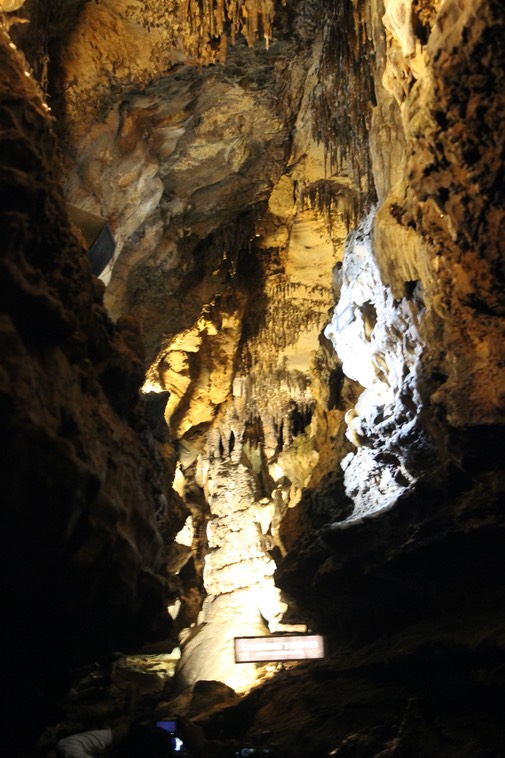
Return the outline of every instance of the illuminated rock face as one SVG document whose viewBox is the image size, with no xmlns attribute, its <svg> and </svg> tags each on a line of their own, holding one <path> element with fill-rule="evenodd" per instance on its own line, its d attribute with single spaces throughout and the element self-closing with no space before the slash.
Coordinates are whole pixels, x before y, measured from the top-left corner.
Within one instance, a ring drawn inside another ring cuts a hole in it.
<svg viewBox="0 0 505 758">
<path fill-rule="evenodd" d="M 0 3 L 0 11 L 5 12 L 11 12 L 19 9 L 24 4 L 25 0 L 3 0 Z"/>
<path fill-rule="evenodd" d="M 364 388 L 355 406 L 346 413 L 347 430 L 346 435 L 356 449 L 342 461 L 346 492 L 355 505 L 347 521 L 353 521 L 391 507 L 405 490 L 414 483 L 419 472 L 411 447 L 416 447 L 420 457 L 423 451 L 423 432 L 419 419 L 422 409 L 418 375 L 423 345 L 420 333 L 418 306 L 413 298 L 395 302 L 392 292 L 382 282 L 374 254 L 371 232 L 373 215 L 349 238 L 343 265 L 339 272 L 340 282 L 340 300 L 331 321 L 324 332 L 333 343 L 345 374 L 356 381 Z M 411 445 L 404 444 L 409 437 Z"/>
<path fill-rule="evenodd" d="M 500 93 L 491 82 L 502 81 L 494 55 L 494 29 L 503 28 L 503 13 L 495 3 L 449 2 L 416 6 L 417 28 L 415 52 L 403 49 L 407 43 L 402 30 L 389 23 L 383 82 L 399 106 L 395 116 L 382 90 L 372 128 L 372 159 L 379 198 L 377 210 L 348 240 L 341 267 L 334 274 L 339 300 L 326 332 L 342 361 L 344 372 L 362 385 L 362 393 L 346 414 L 347 436 L 354 448 L 341 460 L 342 483 L 353 505 L 315 532 L 323 540 L 314 548 L 314 535 L 303 536 L 297 556 L 290 554 L 275 577 L 281 587 L 297 596 L 302 586 L 315 593 L 314 615 L 325 625 L 341 624 L 345 634 L 356 628 L 363 638 L 418 621 L 420 614 L 436 618 L 438 598 L 444 597 L 452 609 L 463 608 L 468 624 L 477 611 L 459 579 L 468 566 L 478 567 L 479 595 L 503 591 L 500 580 L 487 589 L 496 553 L 493 539 L 503 540 L 498 506 L 503 492 L 503 468 L 496 455 L 496 435 L 503 423 L 503 333 L 503 291 L 499 280 L 488 273 L 503 259 L 503 244 L 497 234 L 496 219 L 503 217 L 503 195 L 495 192 L 496 164 L 502 168 L 495 139 L 481 140 L 479 118 L 504 111 Z M 397 163 L 387 163 L 381 130 L 395 123 L 399 148 L 405 144 L 405 154 Z M 444 554 L 451 566 L 440 575 L 434 567 Z M 306 566 L 320 567 L 306 585 Z M 468 83 L 477 77 L 484 89 L 477 91 Z M 425 577 L 421 598 L 418 594 L 420 577 Z M 299 508 L 309 510 L 309 498 Z M 475 515 L 483 507 L 488 517 Z"/>
<path fill-rule="evenodd" d="M 71 201 L 110 218 L 119 242 L 105 300 L 114 317 L 128 311 L 140 320 L 151 361 L 145 389 L 171 392 L 164 416 L 180 451 L 180 491 L 191 506 L 205 604 L 199 616 L 180 614 L 195 625 L 187 637 L 179 676 L 182 683 L 218 676 L 218 657 L 209 658 L 217 639 L 231 639 L 241 622 L 264 631 L 279 622 L 282 605 L 268 618 L 258 609 L 254 587 L 266 585 L 274 598 L 274 564 L 288 553 L 281 577 L 297 572 L 297 550 L 314 527 L 328 527 L 330 535 L 394 511 L 400 501 L 414 497 L 428 475 L 448 460 L 442 416 L 455 428 L 501 419 L 499 407 L 501 342 L 499 313 L 473 323 L 472 301 L 480 298 L 492 311 L 498 298 L 485 288 L 497 239 L 489 239 L 487 255 L 463 248 L 476 232 L 460 207 L 484 208 L 474 190 L 464 188 L 473 171 L 454 141 L 462 138 L 451 105 L 458 87 L 447 50 L 460 48 L 468 20 L 479 4 L 465 1 L 454 25 L 452 3 L 415 3 L 390 1 L 383 7 L 371 1 L 356 16 L 352 2 L 318 10 L 300 1 L 292 18 L 277 6 L 280 32 L 270 47 L 248 47 L 238 37 L 236 46 L 204 48 L 200 27 L 185 26 L 181 45 L 160 17 L 137 16 L 127 25 L 124 7 L 102 4 L 101 56 L 86 43 L 99 29 L 89 5 L 61 58 L 67 79 L 68 134 L 79 157 L 66 185 Z M 105 96 L 103 69 L 112 70 L 125 87 Z M 315 349 L 334 299 L 338 302 L 325 332 L 332 345 Z M 221 678 L 236 687 L 227 644 Z M 478 51 L 485 20 L 464 43 Z M 192 66 L 191 55 L 217 65 L 199 70 Z M 85 93 L 93 91 L 82 118 L 75 117 Z M 338 104 L 350 97 L 354 108 L 344 110 Z M 355 59 L 368 61 L 359 72 L 352 64 Z M 72 72 L 86 68 L 86 76 L 74 80 Z M 490 235 L 493 223 L 497 209 L 488 211 Z M 357 228 L 344 245 L 348 224 Z M 475 146 L 469 123 L 468 150 Z M 117 39 L 131 41 L 119 49 Z M 174 20 L 175 6 L 165 11 Z"/>
<path fill-rule="evenodd" d="M 182 684 L 215 677 L 241 690 L 255 680 L 256 667 L 230 667 L 230 641 L 235 634 L 267 633 L 278 628 L 285 607 L 273 582 L 276 560 L 287 551 L 280 533 L 284 513 L 295 506 L 317 467 L 326 472 L 335 456 L 327 440 L 334 429 L 342 437 L 344 412 L 319 404 L 309 376 L 318 336 L 332 304 L 331 269 L 342 254 L 346 206 L 331 221 L 321 212 L 326 198 L 342 192 L 347 203 L 356 189 L 346 176 L 327 180 L 324 150 L 313 138 L 311 104 L 321 52 L 314 9 L 300 5 L 300 17 L 307 20 L 302 36 L 284 15 L 288 28 L 268 47 L 259 44 L 249 49 L 240 38 L 217 67 L 198 69 L 192 65 L 189 38 L 176 50 L 166 46 L 163 61 L 175 67 L 167 76 L 160 58 L 155 64 L 148 53 L 167 30 L 157 23 L 150 37 L 136 17 L 126 32 L 131 45 L 119 48 L 114 41 L 126 26 L 124 8 L 104 3 L 94 18 L 92 6 L 86 8 L 61 59 L 69 85 L 67 97 L 68 130 L 78 161 L 69 173 L 66 190 L 73 203 L 107 217 L 117 236 L 116 260 L 103 278 L 107 283 L 106 303 L 113 317 L 126 311 L 139 319 L 151 362 L 144 390 L 170 393 L 164 417 L 180 450 L 181 494 L 200 491 L 200 505 L 192 513 L 206 601 L 193 630 L 180 632 L 186 639 L 179 678 Z M 142 82 L 142 92 L 117 89 L 116 96 L 103 95 L 102 67 L 116 69 L 120 78 Z M 100 18 L 104 24 L 102 56 L 83 42 L 96 34 Z M 222 657 L 212 653 L 217 639 L 227 640 Z M 187 622 L 187 603 L 183 602 L 176 626 Z M 86 68 L 86 75 L 76 79 L 74 72 Z M 147 47 L 136 56 L 141 38 Z M 147 70 L 153 81 L 144 84 Z M 318 429 L 324 430 L 317 446 Z"/>
</svg>

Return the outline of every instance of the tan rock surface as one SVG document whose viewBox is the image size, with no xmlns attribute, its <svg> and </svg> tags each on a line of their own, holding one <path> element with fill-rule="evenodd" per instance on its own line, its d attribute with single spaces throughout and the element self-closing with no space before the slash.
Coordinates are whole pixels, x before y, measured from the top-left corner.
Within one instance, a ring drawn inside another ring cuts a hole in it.
<svg viewBox="0 0 505 758">
<path fill-rule="evenodd" d="M 7 372 L 16 408 L 27 405 L 23 430 L 37 428 L 14 488 L 33 503 L 51 498 L 55 513 L 44 521 L 82 566 L 80 592 L 62 591 L 65 607 L 86 614 L 102 592 L 117 599 L 97 605 L 109 639 L 118 640 L 116 603 L 134 599 L 128 618 L 153 596 L 137 578 L 147 564 L 155 585 L 166 584 L 182 652 L 174 688 L 218 678 L 242 692 L 266 673 L 233 665 L 232 636 L 287 631 L 300 622 L 326 633 L 333 658 L 319 667 L 290 671 L 213 724 L 216 732 L 252 737 L 265 725 L 297 754 L 463 755 L 467 752 L 503 753 L 503 738 L 494 714 L 503 661 L 503 334 L 503 4 L 496 0 L 392 0 L 290 1 L 265 5 L 262 21 L 252 12 L 227 26 L 218 2 L 180 18 L 177 2 L 57 4 L 66 14 L 28 0 L 18 13 L 41 23 L 11 25 L 41 86 L 28 99 L 50 92 L 66 168 L 66 191 L 72 202 L 107 217 L 117 238 L 116 259 L 107 277 L 106 303 L 117 327 L 105 315 L 96 284 L 90 285 L 53 224 L 55 199 L 45 199 L 39 261 L 24 222 L 6 236 L 17 265 L 6 265 L 5 296 L 20 336 L 5 321 L 4 342 L 15 357 Z M 145 371 L 145 401 L 159 449 L 144 440 L 132 409 Z M 43 184 L 38 152 L 31 148 L 7 157 Z M 23 550 L 9 544 L 5 554 L 26 578 L 32 534 L 24 528 Z M 161 452 L 174 473 L 174 494 L 166 493 L 149 461 Z M 191 702 L 164 681 L 155 697 Z M 148 359 L 141 361 L 133 315 L 141 324 Z M 268 38 L 268 47 L 251 37 L 256 21 Z M 160 526 L 152 514 L 152 504 L 170 515 Z M 27 191 L 27 208 L 38 208 L 40 197 Z M 14 471 L 20 445 L 4 459 Z M 85 510 L 88 531 L 82 536 L 78 510 Z M 226 6 L 257 11 L 256 1 Z M 5 216 L 8 212 L 17 194 L 6 191 Z M 28 128 L 21 119 L 6 135 Z M 49 574 L 40 560 L 40 586 Z M 25 483 L 40 469 L 32 489 Z M 318 334 L 328 319 L 327 338 Z"/>
</svg>

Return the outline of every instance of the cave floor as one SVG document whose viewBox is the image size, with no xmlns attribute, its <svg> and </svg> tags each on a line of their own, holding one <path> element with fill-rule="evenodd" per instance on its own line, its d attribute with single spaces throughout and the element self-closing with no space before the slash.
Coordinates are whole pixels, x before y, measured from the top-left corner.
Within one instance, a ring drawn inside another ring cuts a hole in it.
<svg viewBox="0 0 505 758">
<path fill-rule="evenodd" d="M 505 620 L 500 609 L 472 619 L 452 617 L 432 623 L 428 620 L 362 647 L 333 649 L 324 661 L 288 665 L 242 698 L 221 683 L 200 683 L 190 692 L 176 693 L 172 682 L 176 659 L 168 654 L 143 654 L 124 656 L 109 664 L 94 664 L 83 671 L 61 704 L 61 721 L 47 729 L 40 742 L 47 749 L 57 736 L 107 726 L 115 726 L 131 721 L 150 721 L 180 713 L 201 724 L 209 739 L 238 739 L 253 745 L 267 737 L 292 756 L 405 756 L 463 758 L 473 756 L 505 757 L 505 735 L 502 727 L 505 675 Z"/>
</svg>

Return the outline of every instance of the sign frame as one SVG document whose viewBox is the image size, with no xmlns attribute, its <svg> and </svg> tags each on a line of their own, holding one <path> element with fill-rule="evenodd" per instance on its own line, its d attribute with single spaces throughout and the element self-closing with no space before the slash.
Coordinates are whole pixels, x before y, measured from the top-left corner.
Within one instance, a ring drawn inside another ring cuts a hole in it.
<svg viewBox="0 0 505 758">
<path fill-rule="evenodd" d="M 301 634 L 282 634 L 240 636 L 234 637 L 234 655 L 236 664 L 249 663 L 270 663 L 274 662 L 281 663 L 285 662 L 321 660 L 325 657 L 326 651 L 325 639 L 322 635 L 309 633 Z M 254 644 L 250 650 L 240 650 L 240 641 L 254 640 L 263 642 L 255 652 Z M 314 650 L 316 655 L 296 655 L 296 651 L 303 648 L 302 640 L 311 641 L 311 645 L 306 647 L 306 651 Z M 252 657 L 246 657 L 247 652 L 258 654 Z M 259 657 L 264 651 L 266 657 Z M 283 652 L 287 654 L 283 656 L 278 654 Z M 271 650 L 268 655 L 268 649 L 271 645 Z M 270 644 L 265 641 L 271 640 Z M 299 648 L 295 647 L 298 642 Z"/>
</svg>

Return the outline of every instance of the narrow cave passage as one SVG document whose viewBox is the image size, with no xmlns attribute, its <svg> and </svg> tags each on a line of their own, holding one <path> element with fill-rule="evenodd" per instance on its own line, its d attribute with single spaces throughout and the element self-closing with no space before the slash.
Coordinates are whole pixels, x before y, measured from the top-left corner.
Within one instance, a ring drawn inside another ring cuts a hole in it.
<svg viewBox="0 0 505 758">
<path fill-rule="evenodd" d="M 236 260 L 233 279 L 225 279 L 228 312 L 223 306 L 223 293 L 216 295 L 211 309 L 205 305 L 193 328 L 177 335 L 163 350 L 147 374 L 146 390 L 171 392 L 164 414 L 170 429 L 177 437 L 180 451 L 177 488 L 182 497 L 198 488 L 203 497 L 206 523 L 195 552 L 204 554 L 200 567 L 203 606 L 196 616 L 193 604 L 192 626 L 180 629 L 182 655 L 175 678 L 182 689 L 202 680 L 220 680 L 240 693 L 267 676 L 267 667 L 235 665 L 233 643 L 234 637 L 307 630 L 306 622 L 282 619 L 288 608 L 274 582 L 275 563 L 287 553 L 281 537 L 281 524 L 288 509 L 295 509 L 319 462 L 317 402 L 313 392 L 310 357 L 318 348 L 318 336 L 332 302 L 331 271 L 336 252 L 331 238 L 317 211 L 302 209 L 284 249 L 272 251 L 265 247 L 261 219 L 255 222 L 254 238 L 242 240 L 242 250 L 227 252 L 223 265 L 232 256 Z M 315 273 L 312 266 L 296 265 L 302 249 L 318 255 L 321 266 Z M 190 522 L 201 517 L 202 503 L 194 507 L 189 496 Z M 207 245 L 207 252 L 224 243 L 221 236 Z M 217 409 L 212 408 L 215 397 L 223 398 Z M 213 262 L 211 275 L 215 278 L 216 266 Z M 180 607 L 187 624 L 183 601 Z"/>
<path fill-rule="evenodd" d="M 500 0 L 193 0 L 59 0 L 0 0 L 0 415 L 2 498 L 0 530 L 5 628 L 6 747 L 17 758 L 51 754 L 59 738 L 77 731 L 181 714 L 201 723 L 208 749 L 229 739 L 232 751 L 264 741 L 288 756 L 484 756 L 505 754 L 501 720 L 504 611 L 503 438 L 505 379 L 503 270 L 504 8 Z M 235 664 L 233 637 L 307 631 L 325 635 L 326 659 L 277 665 Z M 87 238 L 69 207 L 103 220 L 114 239 L 114 252 L 98 279 Z"/>
</svg>

